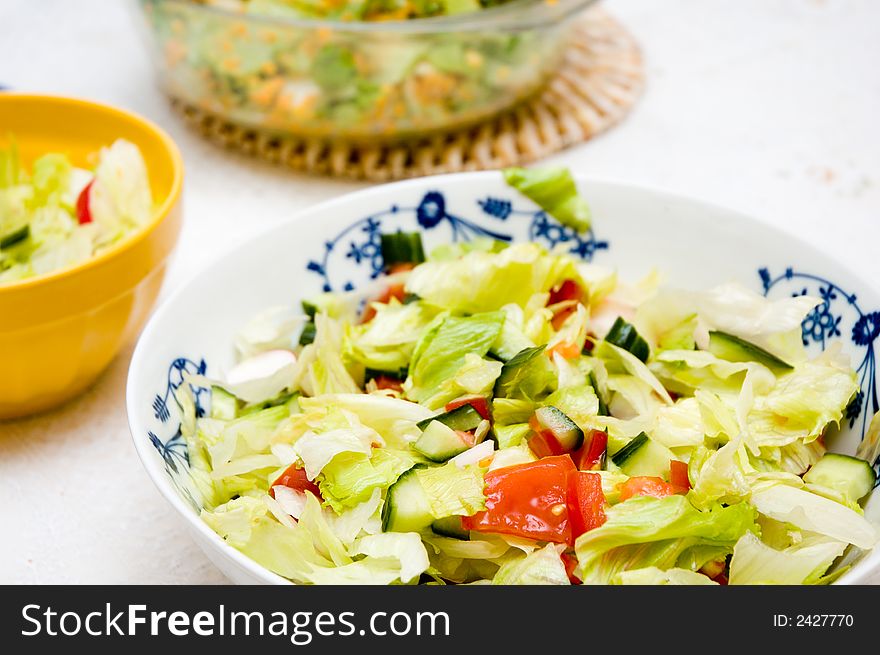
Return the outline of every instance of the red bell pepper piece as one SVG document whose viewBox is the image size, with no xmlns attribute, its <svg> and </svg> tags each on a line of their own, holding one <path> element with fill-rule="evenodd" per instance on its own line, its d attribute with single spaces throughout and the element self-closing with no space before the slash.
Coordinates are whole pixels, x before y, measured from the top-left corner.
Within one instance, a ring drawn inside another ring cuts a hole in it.
<svg viewBox="0 0 880 655">
<path fill-rule="evenodd" d="M 548 306 L 556 304 L 561 302 L 574 300 L 580 302 L 584 299 L 584 292 L 578 283 L 571 279 L 567 279 L 552 289 L 550 291 L 547 303 Z"/>
<path fill-rule="evenodd" d="M 382 294 L 367 304 L 361 319 L 361 323 L 367 323 L 375 317 L 376 311 L 372 304 L 373 303 L 388 304 L 392 298 L 402 302 L 406 295 L 404 283 L 396 283 L 388 286 Z"/>
<path fill-rule="evenodd" d="M 678 493 L 680 489 L 658 477 L 644 476 L 639 476 L 631 478 L 624 483 L 620 485 L 620 501 L 622 502 L 630 498 L 640 496 L 651 496 L 657 498 L 661 498 Z"/>
<path fill-rule="evenodd" d="M 373 378 L 373 379 L 376 384 L 377 389 L 384 389 L 393 390 L 399 392 L 403 391 L 402 381 L 392 376 L 380 374 Z"/>
</svg>

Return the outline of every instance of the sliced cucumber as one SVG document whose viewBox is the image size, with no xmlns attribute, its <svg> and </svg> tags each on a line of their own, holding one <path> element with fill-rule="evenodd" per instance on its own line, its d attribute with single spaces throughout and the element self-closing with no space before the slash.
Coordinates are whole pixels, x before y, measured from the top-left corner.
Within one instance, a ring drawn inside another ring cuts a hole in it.
<svg viewBox="0 0 880 655">
<path fill-rule="evenodd" d="M 299 338 L 299 344 L 304 346 L 314 342 L 316 335 L 316 324 L 311 321 L 305 324 Z"/>
<path fill-rule="evenodd" d="M 383 532 L 417 532 L 431 525 L 435 520 L 430 510 L 429 500 L 417 477 L 417 467 L 402 474 L 399 478 L 388 490 L 386 500 L 382 510 L 382 526 Z"/>
<path fill-rule="evenodd" d="M 827 453 L 803 476 L 805 482 L 833 489 L 842 493 L 851 501 L 857 502 L 873 489 L 876 477 L 873 469 L 867 461 L 857 458 L 845 455 L 833 453 Z"/>
<path fill-rule="evenodd" d="M 412 448 L 434 462 L 444 462 L 468 449 L 474 445 L 474 438 L 468 439 L 469 433 L 455 430 L 439 420 L 430 420 L 417 441 L 412 444 Z"/>
<path fill-rule="evenodd" d="M 211 418 L 223 420 L 232 420 L 236 418 L 238 409 L 236 397 L 218 386 L 212 386 L 211 391 Z"/>
<path fill-rule="evenodd" d="M 26 224 L 4 235 L 0 236 L 0 249 L 8 248 L 28 238 L 30 234 L 29 224 Z"/>
<path fill-rule="evenodd" d="M 460 516 L 451 516 L 436 520 L 431 525 L 431 530 L 438 535 L 463 540 L 470 540 L 470 535 L 469 531 L 463 528 Z"/>
<path fill-rule="evenodd" d="M 598 416 L 610 416 L 607 405 L 604 400 L 594 373 L 591 371 L 589 375 L 589 381 L 595 392 L 598 402 Z"/>
<path fill-rule="evenodd" d="M 612 461 L 616 466 L 621 466 L 633 455 L 648 441 L 648 437 L 646 433 L 642 432 L 630 441 L 612 456 Z"/>
<path fill-rule="evenodd" d="M 582 445 L 584 438 L 584 433 L 568 416 L 555 406 L 550 405 L 536 409 L 535 417 L 539 425 L 543 428 L 550 431 L 565 452 L 572 452 L 576 450 Z"/>
<path fill-rule="evenodd" d="M 498 397 L 508 397 L 509 393 L 517 387 L 521 379 L 529 375 L 531 367 L 537 358 L 543 355 L 546 345 L 525 348 L 504 363 L 500 374 L 495 383 L 493 396 Z"/>
<path fill-rule="evenodd" d="M 670 467 L 670 460 L 675 458 L 673 453 L 666 447 L 651 440 L 645 433 L 641 433 L 612 457 L 612 461 L 626 474 L 630 476 L 651 476 L 667 479 Z"/>
<path fill-rule="evenodd" d="M 366 368 L 364 374 L 364 379 L 367 380 L 374 379 L 381 376 L 390 377 L 403 381 L 408 377 L 408 368 L 403 368 L 387 371 L 369 368 Z"/>
<path fill-rule="evenodd" d="M 626 350 L 643 362 L 646 362 L 650 353 L 650 348 L 646 340 L 641 337 L 634 326 L 619 316 L 605 337 L 605 341 Z"/>
<path fill-rule="evenodd" d="M 301 304 L 303 312 L 312 320 L 313 320 L 318 311 L 317 305 L 310 301 L 302 300 Z"/>
<path fill-rule="evenodd" d="M 496 443 L 499 450 L 519 445 L 525 439 L 529 436 L 532 431 L 528 423 L 516 423 L 502 426 L 497 425 L 493 427 L 493 438 Z"/>
<path fill-rule="evenodd" d="M 467 404 L 424 420 L 417 423 L 417 427 L 423 430 L 432 422 L 437 421 L 447 426 L 453 430 L 470 431 L 476 429 L 482 420 L 482 417 L 471 404 Z"/>
<path fill-rule="evenodd" d="M 758 362 L 772 369 L 781 370 L 789 370 L 793 368 L 791 365 L 760 347 L 734 335 L 719 331 L 709 331 L 709 346 L 708 350 L 717 357 L 730 361 L 739 362 Z"/>
<path fill-rule="evenodd" d="M 385 267 L 388 268 L 396 264 L 412 263 L 417 264 L 425 261 L 425 257 L 420 232 L 398 232 L 394 233 L 381 235 L 381 251 Z"/>
</svg>

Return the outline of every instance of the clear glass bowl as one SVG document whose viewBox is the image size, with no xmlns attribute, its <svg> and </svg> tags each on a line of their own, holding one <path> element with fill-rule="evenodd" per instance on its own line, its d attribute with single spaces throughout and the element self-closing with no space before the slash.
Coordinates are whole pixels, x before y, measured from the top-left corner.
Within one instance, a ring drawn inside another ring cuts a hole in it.
<svg viewBox="0 0 880 655">
<path fill-rule="evenodd" d="M 139 0 L 151 36 L 152 48 L 164 88 L 171 97 L 239 124 L 279 133 L 354 140 L 408 136 L 472 124 L 513 105 L 536 91 L 560 63 L 575 15 L 596 0 L 519 0 L 470 14 L 400 21 L 366 22 L 334 22 L 248 14 L 183 0 Z"/>
</svg>

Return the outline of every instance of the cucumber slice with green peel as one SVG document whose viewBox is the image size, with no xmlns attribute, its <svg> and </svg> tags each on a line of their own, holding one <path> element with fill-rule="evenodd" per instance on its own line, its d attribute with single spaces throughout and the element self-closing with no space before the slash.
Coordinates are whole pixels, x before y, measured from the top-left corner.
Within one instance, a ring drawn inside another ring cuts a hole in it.
<svg viewBox="0 0 880 655">
<path fill-rule="evenodd" d="M 642 432 L 630 441 L 616 453 L 611 458 L 613 463 L 619 467 L 621 466 L 633 455 L 648 441 L 648 437 L 646 433 Z"/>
<path fill-rule="evenodd" d="M 472 447 L 475 441 L 472 434 L 456 430 L 438 420 L 431 420 L 425 428 L 416 442 L 412 444 L 412 448 L 432 461 L 440 463 L 444 462 Z"/>
<path fill-rule="evenodd" d="M 30 234 L 29 224 L 26 224 L 4 235 L 0 236 L 0 249 L 8 248 L 28 238 Z"/>
<path fill-rule="evenodd" d="M 547 345 L 540 346 L 525 348 L 504 363 L 500 374 L 495 383 L 493 394 L 496 397 L 506 397 L 511 389 L 515 388 L 521 377 L 527 375 L 531 364 L 538 357 L 542 356 Z"/>
<path fill-rule="evenodd" d="M 386 268 L 399 264 L 405 264 L 409 263 L 418 264 L 426 261 L 420 233 L 416 232 L 397 232 L 381 235 L 381 251 L 384 263 Z"/>
<path fill-rule="evenodd" d="M 594 390 L 596 396 L 598 400 L 598 416 L 610 416 L 607 405 L 603 399 L 595 374 L 591 371 L 589 375 L 589 381 Z"/>
<path fill-rule="evenodd" d="M 386 500 L 382 510 L 382 532 L 417 532 L 431 525 L 435 520 L 430 510 L 429 500 L 416 474 L 418 466 L 402 474 L 398 479 L 388 490 Z"/>
<path fill-rule="evenodd" d="M 624 461 L 618 465 L 623 472 L 630 476 L 644 476 L 659 477 L 665 480 L 669 478 L 670 462 L 676 456 L 667 448 L 647 437 L 636 450 L 630 453 Z"/>
<path fill-rule="evenodd" d="M 304 346 L 314 342 L 316 335 L 316 324 L 313 322 L 307 322 L 304 326 L 299 338 L 299 344 Z"/>
<path fill-rule="evenodd" d="M 709 331 L 709 352 L 722 359 L 735 362 L 757 362 L 776 370 L 792 370 L 793 366 L 769 352 L 758 346 L 734 335 L 719 331 Z"/>
<path fill-rule="evenodd" d="M 565 452 L 572 452 L 576 450 L 582 445 L 584 438 L 584 433 L 572 419 L 555 406 L 549 405 L 536 409 L 535 416 L 537 423 L 544 429 L 550 431 Z"/>
<path fill-rule="evenodd" d="M 634 326 L 619 316 L 605 337 L 605 341 L 626 350 L 643 362 L 646 362 L 650 354 L 650 348 L 646 340 L 639 334 Z"/>
<path fill-rule="evenodd" d="M 820 460 L 807 471 L 803 478 L 805 482 L 833 489 L 844 494 L 850 501 L 857 502 L 873 489 L 876 479 L 875 471 L 867 461 L 854 457 L 833 453 L 826 453 Z"/>
<path fill-rule="evenodd" d="M 482 421 L 482 417 L 471 404 L 467 404 L 416 423 L 418 428 L 425 430 L 431 422 L 438 421 L 443 424 L 454 430 L 468 431 L 475 430 Z"/>
<path fill-rule="evenodd" d="M 431 525 L 431 530 L 436 534 L 441 536 L 463 540 L 470 540 L 470 535 L 469 531 L 463 528 L 460 516 L 451 516 L 436 520 Z"/>
<path fill-rule="evenodd" d="M 318 309 L 317 305 L 309 301 L 303 300 L 301 302 L 302 310 L 310 319 L 314 320 L 315 315 L 318 313 Z"/>
<path fill-rule="evenodd" d="M 232 420 L 236 418 L 238 410 L 236 397 L 218 386 L 211 386 L 211 418 L 223 420 Z"/>
</svg>

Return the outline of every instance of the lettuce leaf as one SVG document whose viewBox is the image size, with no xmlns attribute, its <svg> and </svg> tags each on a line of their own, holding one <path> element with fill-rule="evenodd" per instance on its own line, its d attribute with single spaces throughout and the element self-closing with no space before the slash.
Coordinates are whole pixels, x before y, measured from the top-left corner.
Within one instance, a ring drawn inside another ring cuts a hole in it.
<svg viewBox="0 0 880 655">
<path fill-rule="evenodd" d="M 406 396 L 414 401 L 422 403 L 432 398 L 443 383 L 455 375 L 466 362 L 468 353 L 483 358 L 500 334 L 505 315 L 501 312 L 488 312 L 464 317 L 447 316 L 425 333 L 417 344 L 410 365 L 409 374 L 405 388 Z M 442 405 L 442 401 L 434 405 Z"/>
<path fill-rule="evenodd" d="M 743 503 L 726 507 L 714 505 L 707 511 L 699 511 L 683 496 L 676 495 L 663 498 L 636 497 L 606 508 L 606 524 L 580 536 L 576 541 L 575 549 L 579 563 L 575 573 L 586 584 L 608 584 L 620 571 L 650 566 L 672 567 L 687 548 L 703 544 L 731 550 L 738 539 L 755 526 L 755 513 L 753 508 Z"/>
<path fill-rule="evenodd" d="M 588 204 L 578 193 L 576 185 L 568 169 L 561 167 L 542 167 L 529 169 L 519 168 L 509 168 L 502 170 L 506 183 L 515 188 L 560 222 L 578 232 L 583 232 L 589 229 L 591 220 L 591 212 Z"/>
<path fill-rule="evenodd" d="M 492 585 L 569 585 L 570 582 L 560 555 L 563 546 L 548 544 L 543 548 L 521 558 L 512 560 L 502 565 L 492 580 Z"/>
<path fill-rule="evenodd" d="M 756 489 L 751 496 L 751 503 L 761 513 L 773 519 L 794 525 L 803 530 L 817 533 L 865 549 L 873 548 L 880 538 L 877 529 L 862 516 L 851 508 L 805 490 L 782 484 L 776 484 Z"/>
<path fill-rule="evenodd" d="M 567 278 L 579 279 L 574 260 L 568 256 L 549 254 L 542 246 L 532 243 L 517 243 L 497 253 L 474 251 L 457 260 L 447 261 L 429 261 L 419 266 L 410 273 L 406 283 L 406 290 L 417 295 L 428 303 L 459 313 L 476 313 L 492 311 L 512 303 L 524 308 L 533 294 L 546 292 Z"/>
<path fill-rule="evenodd" d="M 818 580 L 835 560 L 845 551 L 846 543 L 816 535 L 810 535 L 797 544 L 781 550 L 777 550 L 766 544 L 753 534 L 747 533 L 736 544 L 730 564 L 729 584 L 734 585 L 769 584 L 785 584 L 789 585 L 810 584 Z"/>
</svg>

